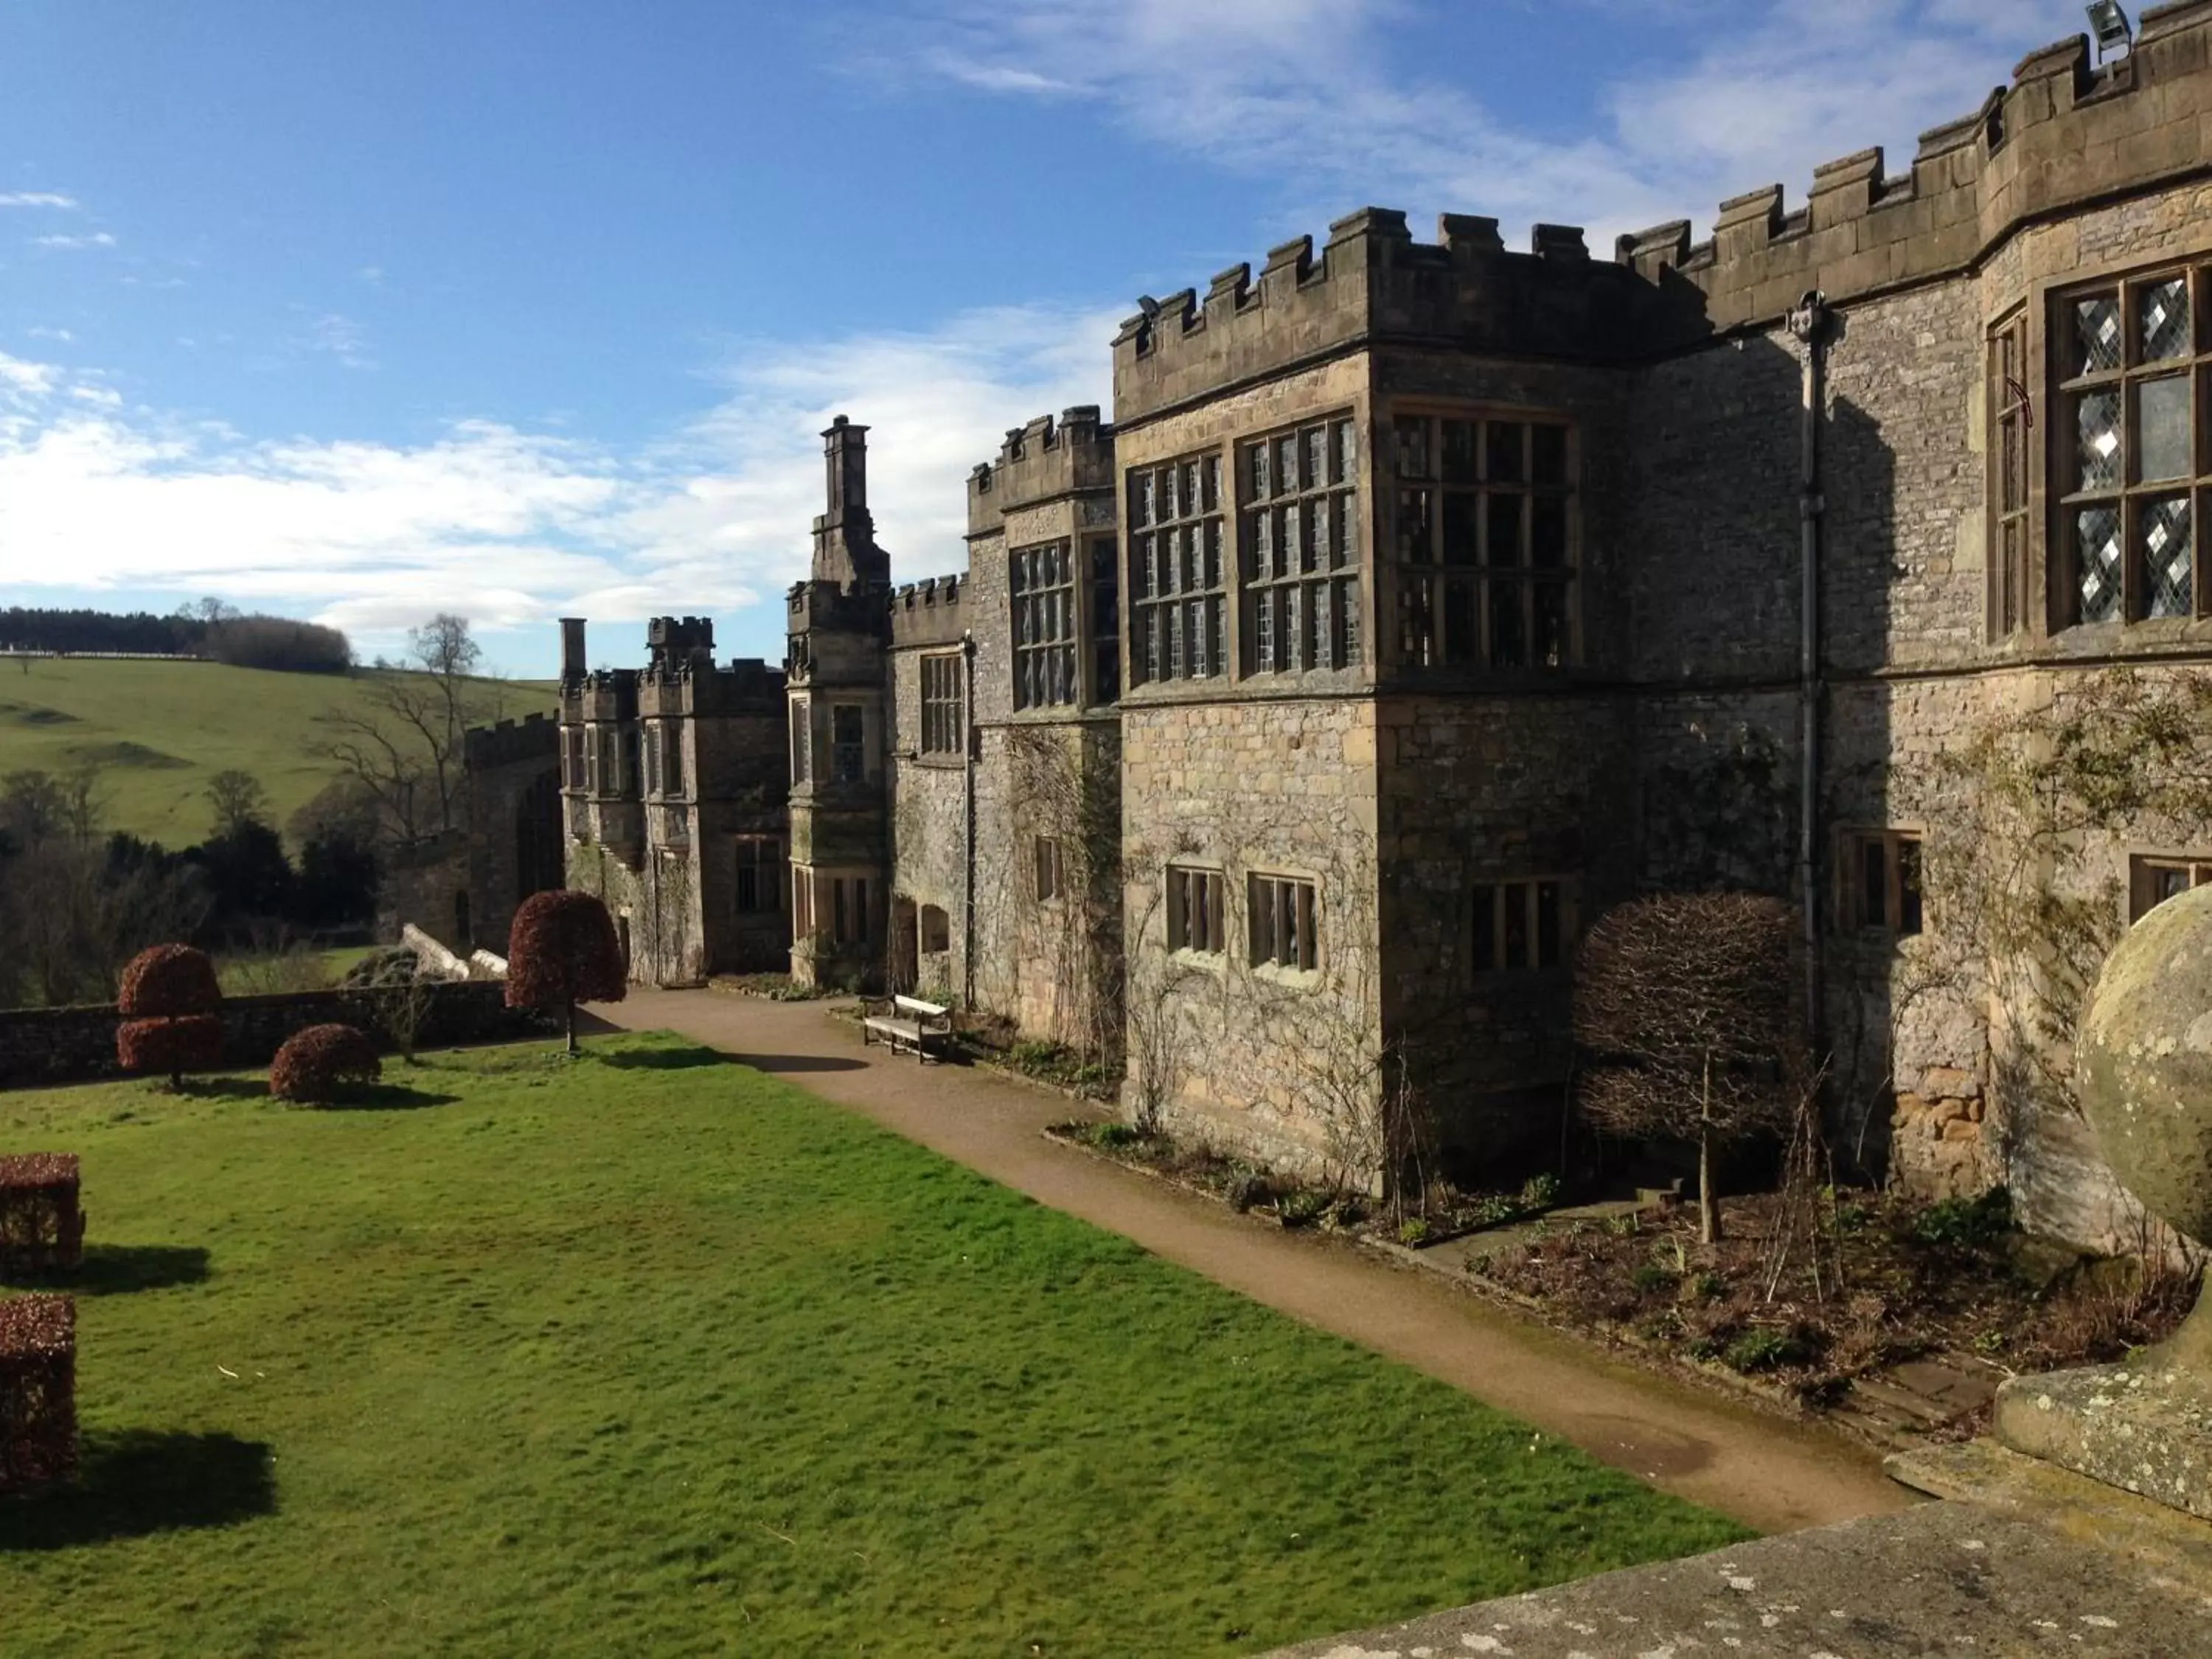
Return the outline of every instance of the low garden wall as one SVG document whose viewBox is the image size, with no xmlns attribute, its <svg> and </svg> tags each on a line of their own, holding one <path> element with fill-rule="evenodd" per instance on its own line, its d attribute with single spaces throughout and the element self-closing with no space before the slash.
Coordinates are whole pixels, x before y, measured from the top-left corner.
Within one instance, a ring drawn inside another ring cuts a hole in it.
<svg viewBox="0 0 2212 1659">
<path fill-rule="evenodd" d="M 0 1010 L 0 1088 L 41 1086 L 119 1076 L 116 1036 L 119 1017 L 112 1005 L 46 1009 Z M 266 1066 L 288 1036 L 309 1025 L 334 1022 L 356 1025 L 388 1048 L 371 998 L 357 991 L 333 990 L 227 998 L 221 1007 L 225 1067 Z M 416 1041 L 421 1048 L 514 1040 L 551 1033 L 558 1029 L 558 1018 L 506 1006 L 501 982 L 430 983 Z"/>
</svg>

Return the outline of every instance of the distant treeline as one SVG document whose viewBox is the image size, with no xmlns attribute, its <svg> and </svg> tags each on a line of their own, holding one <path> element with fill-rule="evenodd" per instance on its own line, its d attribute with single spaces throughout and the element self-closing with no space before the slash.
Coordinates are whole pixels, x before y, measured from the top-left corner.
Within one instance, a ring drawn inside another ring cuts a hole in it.
<svg viewBox="0 0 2212 1659">
<path fill-rule="evenodd" d="M 309 623 L 265 615 L 231 615 L 211 619 L 190 615 L 118 614 L 94 611 L 0 607 L 0 648 L 63 653 L 115 652 L 200 657 L 232 665 L 304 672 L 344 672 L 354 664 L 350 644 L 340 630 Z"/>
</svg>

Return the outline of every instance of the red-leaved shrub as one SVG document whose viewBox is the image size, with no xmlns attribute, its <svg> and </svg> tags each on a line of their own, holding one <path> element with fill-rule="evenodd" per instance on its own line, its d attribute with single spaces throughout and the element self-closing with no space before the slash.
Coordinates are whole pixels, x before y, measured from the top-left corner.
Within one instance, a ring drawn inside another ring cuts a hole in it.
<svg viewBox="0 0 2212 1659">
<path fill-rule="evenodd" d="M 184 1072 L 212 1070 L 221 1063 L 222 1031 L 221 1018 L 210 1014 L 175 1018 L 125 1021 L 118 1030 L 118 1058 L 126 1073 L 168 1073 L 173 1086 L 180 1088 Z"/>
<path fill-rule="evenodd" d="M 574 1012 L 578 1001 L 619 1002 L 626 994 L 625 968 L 612 919 L 602 901 L 590 893 L 552 890 L 527 897 L 517 911 L 511 928 L 506 999 L 508 1006 L 564 1010 L 569 1052 L 576 1050 Z"/>
<path fill-rule="evenodd" d="M 210 1069 L 220 1064 L 222 1033 L 218 1012 L 222 1000 L 212 963 L 204 953 L 187 945 L 171 944 L 150 947 L 132 959 L 125 969 L 117 1006 L 125 1021 L 117 1032 L 118 1060 L 126 1072 L 168 1072 L 173 1087 L 181 1090 L 184 1072 Z"/>
<path fill-rule="evenodd" d="M 150 947 L 134 957 L 124 969 L 117 1011 L 126 1019 L 188 1017 L 216 1012 L 221 1003 L 221 993 L 212 963 L 204 952 L 185 945 L 167 944 Z"/>
<path fill-rule="evenodd" d="M 83 1218 L 80 1205 L 80 1164 L 75 1154 L 35 1153 L 0 1157 L 0 1279 L 75 1268 L 82 1265 Z"/>
<path fill-rule="evenodd" d="M 277 1098 L 304 1103 L 326 1103 L 335 1099 L 345 1086 L 372 1082 L 381 1076 L 380 1060 L 370 1039 L 353 1026 L 334 1023 L 308 1026 L 294 1034 L 279 1048 L 270 1071 L 270 1092 Z"/>
<path fill-rule="evenodd" d="M 46 1486 L 72 1479 L 78 1465 L 75 1393 L 75 1305 L 67 1296 L 33 1295 L 0 1300 L 0 1496 Z"/>
</svg>

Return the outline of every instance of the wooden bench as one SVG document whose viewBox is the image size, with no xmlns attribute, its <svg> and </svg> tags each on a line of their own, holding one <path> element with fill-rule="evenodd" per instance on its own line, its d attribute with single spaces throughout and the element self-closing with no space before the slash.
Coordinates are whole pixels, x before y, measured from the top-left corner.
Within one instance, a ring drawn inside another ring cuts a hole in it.
<svg viewBox="0 0 2212 1659">
<path fill-rule="evenodd" d="M 880 1038 L 896 1053 L 902 1048 L 911 1050 L 923 1064 L 932 1058 L 933 1047 L 939 1059 L 952 1040 L 951 1008 L 901 994 L 887 999 L 865 999 L 862 1005 L 864 1047 Z"/>
</svg>

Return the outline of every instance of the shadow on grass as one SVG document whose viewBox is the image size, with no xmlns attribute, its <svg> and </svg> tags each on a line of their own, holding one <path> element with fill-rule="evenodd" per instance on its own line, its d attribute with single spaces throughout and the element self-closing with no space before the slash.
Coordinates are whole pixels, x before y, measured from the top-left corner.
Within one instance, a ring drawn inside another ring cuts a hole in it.
<svg viewBox="0 0 2212 1659">
<path fill-rule="evenodd" d="M 162 1245 L 122 1245 L 94 1243 L 84 1246 L 82 1264 L 76 1272 L 8 1275 L 0 1283 L 16 1288 L 58 1291 L 84 1296 L 99 1296 L 159 1289 L 202 1282 L 209 1276 L 209 1251 L 203 1247 Z"/>
<path fill-rule="evenodd" d="M 674 1048 L 626 1049 L 610 1052 L 584 1049 L 584 1056 L 615 1068 L 649 1070 L 684 1070 L 729 1065 L 730 1058 L 704 1046 Z"/>
<path fill-rule="evenodd" d="M 349 1086 L 334 1100 L 318 1103 L 315 1109 L 331 1111 L 384 1111 L 412 1110 L 455 1103 L 463 1097 L 457 1095 L 419 1089 L 400 1084 L 382 1083 Z"/>
<path fill-rule="evenodd" d="M 82 1443 L 80 1479 L 75 1486 L 20 1498 L 0 1500 L 0 1553 L 57 1549 L 176 1529 L 220 1526 L 276 1511 L 276 1495 L 269 1446 L 224 1434 L 128 1431 L 88 1433 Z"/>
<path fill-rule="evenodd" d="M 196 1078 L 187 1077 L 181 1094 L 183 1097 L 241 1099 L 269 1099 L 269 1091 L 265 1077 L 220 1077 Z M 158 1092 L 169 1093 L 164 1087 Z"/>
</svg>

